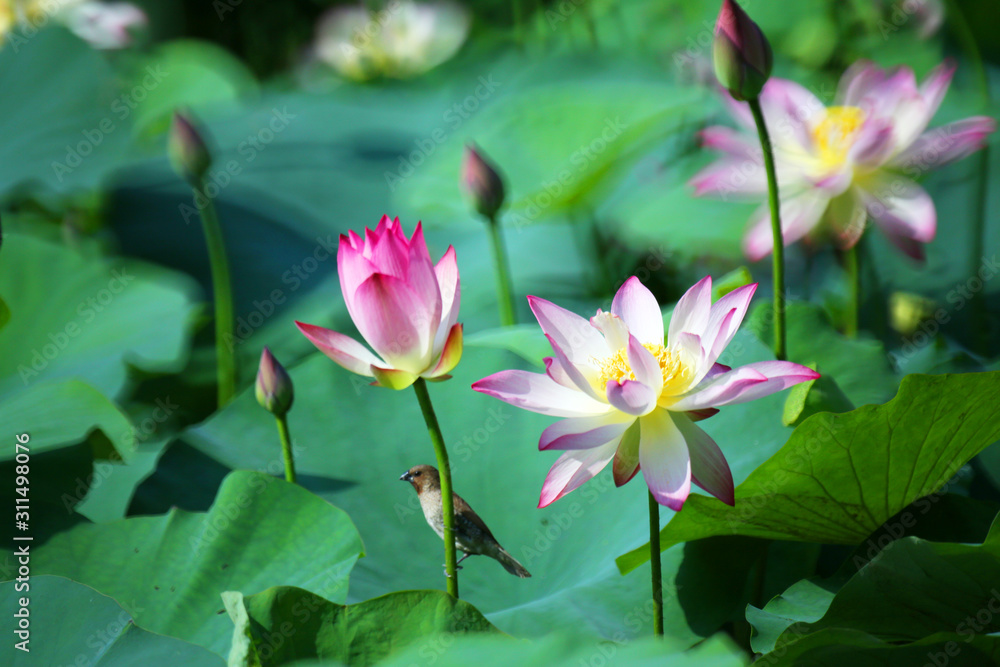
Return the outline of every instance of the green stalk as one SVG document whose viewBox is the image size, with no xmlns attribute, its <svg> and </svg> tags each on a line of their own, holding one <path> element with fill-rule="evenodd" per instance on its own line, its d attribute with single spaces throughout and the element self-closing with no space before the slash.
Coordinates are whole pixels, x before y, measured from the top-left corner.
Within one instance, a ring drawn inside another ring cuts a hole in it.
<svg viewBox="0 0 1000 667">
<path fill-rule="evenodd" d="M 515 39 L 518 44 L 522 44 L 524 40 L 523 29 L 523 13 L 522 0 L 511 0 L 512 4 L 514 26 L 515 30 Z"/>
<path fill-rule="evenodd" d="M 286 481 L 293 483 L 297 482 L 290 435 L 287 422 L 287 414 L 276 415 L 277 425 L 282 448 Z"/>
<path fill-rule="evenodd" d="M 488 224 L 490 231 L 491 244 L 493 253 L 501 324 L 505 326 L 515 325 L 516 321 L 512 286 L 510 278 L 507 254 L 500 225 L 495 214 L 488 218 Z"/>
<path fill-rule="evenodd" d="M 444 529 L 445 565 L 448 593 L 457 599 L 459 596 L 456 549 L 454 534 L 454 507 L 449 458 L 443 437 L 423 378 L 418 378 L 413 386 L 415 390 L 435 452 L 440 480 Z"/>
<path fill-rule="evenodd" d="M 751 99 L 749 105 L 757 128 L 762 150 L 768 185 L 768 200 L 771 216 L 773 240 L 774 324 L 774 353 L 777 360 L 786 360 L 785 298 L 784 275 L 784 249 L 780 219 L 780 202 L 772 146 L 759 101 L 759 99 Z"/>
<path fill-rule="evenodd" d="M 592 47 L 595 49 L 599 48 L 599 42 L 597 32 L 596 23 L 591 10 L 591 4 L 590 0 L 585 0 L 582 5 L 581 9 L 587 31 L 591 41 Z"/>
<path fill-rule="evenodd" d="M 659 516 L 659 505 L 652 493 L 648 493 L 649 505 L 650 543 L 652 590 L 652 597 L 654 608 L 654 636 L 664 636 L 662 581 Z"/>
<path fill-rule="evenodd" d="M 845 251 L 845 258 L 849 284 L 848 306 L 845 321 L 845 335 L 850 338 L 857 337 L 859 319 L 860 303 L 860 258 L 858 247 L 861 242 L 860 238 L 856 244 Z"/>
<path fill-rule="evenodd" d="M 235 395 L 236 377 L 235 347 L 233 343 L 234 309 L 230 275 L 225 246 L 220 224 L 212 200 L 207 195 L 203 186 L 194 188 L 196 208 L 199 209 L 210 260 L 215 311 L 215 339 L 217 362 L 218 407 L 222 408 L 230 402 Z M 199 206 L 199 196 L 204 202 L 204 207 Z"/>
</svg>

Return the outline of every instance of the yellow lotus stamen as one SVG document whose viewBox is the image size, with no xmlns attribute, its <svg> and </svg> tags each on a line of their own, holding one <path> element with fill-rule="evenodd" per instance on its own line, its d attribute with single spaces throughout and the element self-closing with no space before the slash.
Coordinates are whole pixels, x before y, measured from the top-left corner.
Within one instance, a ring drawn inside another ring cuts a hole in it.
<svg viewBox="0 0 1000 667">
<path fill-rule="evenodd" d="M 849 106 L 835 106 L 827 108 L 823 118 L 812 130 L 811 135 L 818 152 L 819 159 L 828 166 L 843 163 L 865 119 L 865 114 L 863 110 L 857 107 Z"/>
<path fill-rule="evenodd" d="M 622 348 L 612 355 L 603 359 L 593 359 L 599 371 L 599 382 L 602 387 L 612 380 L 618 382 L 637 379 L 630 365 L 626 348 Z M 665 388 L 677 380 L 687 379 L 691 373 L 690 369 L 684 364 L 679 355 L 660 345 L 643 345 L 656 359 L 661 371 Z"/>
</svg>

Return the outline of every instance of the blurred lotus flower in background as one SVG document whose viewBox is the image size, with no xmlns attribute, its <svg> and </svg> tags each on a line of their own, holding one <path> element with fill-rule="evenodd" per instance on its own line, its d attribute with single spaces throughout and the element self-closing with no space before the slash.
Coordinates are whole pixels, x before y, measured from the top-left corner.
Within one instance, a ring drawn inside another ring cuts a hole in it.
<svg viewBox="0 0 1000 667">
<path fill-rule="evenodd" d="M 147 17 L 140 8 L 128 3 L 80 2 L 67 7 L 63 19 L 70 30 L 98 49 L 120 49 L 132 44 L 134 31 L 143 28 L 147 25 Z"/>
<path fill-rule="evenodd" d="M 18 2 L 11 0 L 0 0 L 0 44 L 7 34 L 19 24 L 28 25 L 38 29 L 52 19 L 62 22 L 74 33 L 98 49 L 119 49 L 132 45 L 135 34 L 149 23 L 144 11 L 129 3 L 109 3 L 86 0 L 64 0 L 60 2 L 47 2 L 43 0 L 30 0 L 26 2 Z"/>
<path fill-rule="evenodd" d="M 757 98 L 770 75 L 773 63 L 773 58 L 770 44 L 758 26 L 734 0 L 724 0 L 717 19 L 713 43 L 713 62 L 717 78 L 736 100 L 748 100 Z"/>
<path fill-rule="evenodd" d="M 340 237 L 337 263 L 342 291 L 349 313 L 362 336 L 374 350 L 374 354 L 350 337 L 319 326 L 296 322 L 301 332 L 319 349 L 344 368 L 358 374 L 375 378 L 377 385 L 397 389 L 406 389 L 420 376 L 429 380 L 444 380 L 459 362 L 462 352 L 462 325 L 457 323 L 460 299 L 459 275 L 454 248 L 450 246 L 436 266 L 432 263 L 419 222 L 411 238 L 407 239 L 398 221 L 383 216 L 375 231 L 366 228 L 363 239 L 352 231 Z"/>
<path fill-rule="evenodd" d="M 781 361 L 755 362 L 733 370 L 716 362 L 737 331 L 757 287 L 756 283 L 737 288 L 711 304 L 712 280 L 708 276 L 696 284 L 676 303 L 665 341 L 662 314 L 654 295 L 633 276 L 618 290 L 609 313 L 600 311 L 589 321 L 541 298 L 529 297 L 531 307 L 554 352 L 543 374 L 517 370 L 502 371 L 474 383 L 472 388 L 523 409 L 564 418 L 542 431 L 539 449 L 567 450 L 552 467 L 543 486 L 539 506 L 546 506 L 588 481 L 612 461 L 615 484 L 624 485 L 641 469 L 649 489 L 659 503 L 680 511 L 693 482 L 727 504 L 735 504 L 731 471 L 717 443 L 693 422 L 715 415 L 719 407 L 753 400 L 820 376 L 802 365 Z"/>
<path fill-rule="evenodd" d="M 918 88 L 913 71 L 906 67 L 884 70 L 869 62 L 860 61 L 843 74 L 834 106 L 827 107 L 812 93 L 792 80 L 772 79 L 765 86 L 760 100 L 773 142 L 780 193 L 784 244 L 788 245 L 804 237 L 814 241 L 829 235 L 840 248 L 851 248 L 861 236 L 870 217 L 897 247 L 914 259 L 923 259 L 922 245 L 933 240 L 936 230 L 936 213 L 932 200 L 913 178 L 972 153 L 983 146 L 986 136 L 997 128 L 994 119 L 980 115 L 925 131 L 948 89 L 955 67 L 949 62 L 935 68 Z M 748 105 L 724 98 L 741 130 L 713 125 L 702 132 L 703 145 L 722 152 L 724 156 L 692 178 L 696 196 L 765 195 L 767 184 L 754 124 Z M 742 246 L 750 260 L 759 260 L 774 249 L 767 204 L 756 211 Z"/>
<path fill-rule="evenodd" d="M 877 27 L 884 38 L 899 29 L 912 20 L 918 32 L 920 38 L 927 39 L 935 35 L 943 24 L 945 16 L 945 8 L 942 0 L 907 0 L 903 2 L 883 0 L 878 0 L 877 4 L 883 15 Z"/>
<path fill-rule="evenodd" d="M 346 77 L 358 81 L 364 81 L 380 77 L 407 78 L 422 74 L 452 57 L 466 40 L 471 18 L 465 8 L 450 2 L 420 3 L 405 1 L 389 2 L 383 10 L 373 11 L 363 6 L 339 7 L 330 10 L 318 23 L 314 56 Z"/>
</svg>

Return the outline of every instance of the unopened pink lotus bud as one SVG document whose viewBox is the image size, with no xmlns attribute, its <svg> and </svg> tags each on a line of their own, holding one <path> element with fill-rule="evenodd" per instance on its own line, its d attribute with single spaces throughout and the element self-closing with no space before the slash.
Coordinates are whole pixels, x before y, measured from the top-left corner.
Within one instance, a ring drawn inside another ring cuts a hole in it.
<svg viewBox="0 0 1000 667">
<path fill-rule="evenodd" d="M 191 118 L 183 112 L 175 111 L 170 130 L 168 141 L 168 156 L 175 171 L 190 184 L 195 187 L 199 187 L 212 162 L 211 153 L 202 135 Z"/>
<path fill-rule="evenodd" d="M 466 145 L 461 171 L 461 184 L 463 188 L 470 196 L 478 212 L 488 218 L 493 218 L 504 202 L 505 194 L 503 181 L 497 169 L 471 145 Z"/>
<path fill-rule="evenodd" d="M 255 388 L 256 398 L 260 405 L 278 417 L 283 416 L 291 407 L 294 396 L 293 384 L 289 375 L 282 365 L 276 360 L 266 346 L 262 353 Z"/>
<path fill-rule="evenodd" d="M 773 62 L 772 51 L 766 38 L 758 26 L 734 0 L 724 0 L 716 24 L 713 48 L 713 57 L 716 76 L 720 82 L 736 100 L 744 101 L 757 98 L 770 75 Z"/>
</svg>

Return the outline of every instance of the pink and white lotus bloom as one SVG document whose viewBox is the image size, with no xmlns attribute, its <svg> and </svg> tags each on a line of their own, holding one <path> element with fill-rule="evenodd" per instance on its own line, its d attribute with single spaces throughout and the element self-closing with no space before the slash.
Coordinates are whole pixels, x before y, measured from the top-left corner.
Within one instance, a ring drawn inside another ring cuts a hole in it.
<svg viewBox="0 0 1000 667">
<path fill-rule="evenodd" d="M 905 66 L 885 71 L 864 60 L 849 68 L 842 77 L 834 106 L 827 107 L 812 93 L 792 80 L 770 79 L 759 98 L 774 148 L 785 246 L 805 237 L 813 242 L 829 236 L 840 248 L 851 248 L 859 239 L 869 218 L 906 254 L 918 260 L 923 259 L 923 246 L 935 237 L 937 223 L 935 207 L 930 197 L 912 178 L 966 156 L 983 146 L 987 135 L 997 128 L 992 117 L 971 117 L 925 132 L 947 91 L 955 69 L 949 62 L 935 68 L 918 88 L 913 71 Z M 692 178 L 696 196 L 746 195 L 752 198 L 764 197 L 768 188 L 755 126 L 748 104 L 725 98 L 740 131 L 716 125 L 702 131 L 703 144 L 725 155 Z M 750 260 L 759 260 L 774 249 L 767 203 L 756 211 L 742 245 Z"/>
<path fill-rule="evenodd" d="M 420 377 L 430 380 L 444 380 L 459 362 L 462 352 L 462 325 L 457 323 L 460 299 L 459 276 L 454 248 L 450 246 L 438 263 L 433 265 L 419 222 L 411 238 L 407 239 L 398 220 L 383 216 L 375 230 L 365 229 L 364 239 L 352 231 L 340 237 L 337 261 L 342 292 L 349 312 L 357 328 L 374 353 L 352 338 L 324 327 L 296 322 L 299 329 L 318 349 L 347 370 L 376 379 L 374 384 L 395 389 L 406 389 Z"/>
<path fill-rule="evenodd" d="M 732 474 L 720 448 L 695 422 L 716 414 L 719 407 L 749 401 L 820 376 L 802 365 L 781 361 L 754 362 L 732 370 L 716 361 L 734 336 L 746 312 L 757 285 L 745 285 L 711 303 L 712 277 L 706 277 L 688 290 L 675 307 L 665 339 L 662 313 L 654 295 L 633 276 L 618 290 L 609 312 L 598 311 L 589 321 L 544 299 L 528 297 L 533 311 L 555 354 L 546 360 L 546 374 L 508 369 L 473 383 L 474 389 L 526 410 L 564 418 L 542 431 L 539 449 L 565 450 L 550 470 L 542 488 L 539 507 L 547 506 L 592 478 L 613 460 L 613 478 L 618 487 L 628 482 L 640 468 L 650 490 L 659 503 L 679 511 L 689 494 L 693 482 L 728 505 L 735 504 Z"/>
</svg>

